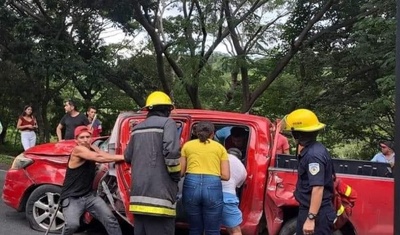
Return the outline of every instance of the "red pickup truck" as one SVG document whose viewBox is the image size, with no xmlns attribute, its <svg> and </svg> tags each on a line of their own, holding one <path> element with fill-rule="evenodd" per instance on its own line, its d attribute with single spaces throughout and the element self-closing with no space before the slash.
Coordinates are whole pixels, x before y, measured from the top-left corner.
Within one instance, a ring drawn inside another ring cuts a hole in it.
<svg viewBox="0 0 400 235">
<path fill-rule="evenodd" d="M 243 213 L 243 222 L 241 226 L 243 234 L 248 235 L 262 234 L 281 235 L 295 234 L 296 220 L 298 205 L 293 196 L 297 178 L 297 160 L 294 156 L 286 155 L 275 155 L 276 148 L 270 128 L 272 124 L 267 118 L 253 115 L 205 110 L 192 110 L 178 109 L 173 111 L 171 117 L 177 122 L 177 130 L 180 134 L 181 144 L 195 137 L 192 133 L 193 127 L 200 121 L 211 121 L 215 126 L 217 130 L 227 127 L 239 126 L 246 129 L 249 134 L 246 155 L 244 161 L 248 174 L 245 183 L 239 191 L 240 201 L 240 208 Z M 364 235 L 387 234 L 393 234 L 394 181 L 388 164 L 352 160 L 333 159 L 338 177 L 357 191 L 358 196 L 351 220 L 339 231 L 334 234 L 360 234 Z M 130 183 L 130 165 L 124 162 L 120 162 L 108 165 L 108 171 L 103 173 L 98 185 L 97 191 L 110 205 L 121 218 L 129 223 L 133 224 L 133 217 L 128 211 Z M 109 139 L 102 145 L 109 153 L 123 154 L 129 140 L 132 127 L 146 118 L 146 112 L 127 112 L 119 114 Z M 185 226 L 185 215 L 179 200 L 177 210 L 177 226 Z M 60 185 L 60 181 L 48 183 L 51 184 Z M 60 170 L 61 175 L 65 171 Z"/>
</svg>

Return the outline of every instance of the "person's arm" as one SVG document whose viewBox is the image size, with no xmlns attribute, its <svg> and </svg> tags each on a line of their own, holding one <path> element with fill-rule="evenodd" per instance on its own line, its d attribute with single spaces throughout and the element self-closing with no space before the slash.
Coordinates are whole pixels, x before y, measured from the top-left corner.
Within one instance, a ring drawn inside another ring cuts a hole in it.
<svg viewBox="0 0 400 235">
<path fill-rule="evenodd" d="M 309 213 L 316 214 L 318 214 L 322 201 L 323 196 L 324 186 L 314 186 L 312 189 L 310 206 L 309 211 Z"/>
<path fill-rule="evenodd" d="M 163 150 L 164 160 L 167 167 L 168 173 L 176 175 L 174 174 L 180 175 L 181 170 L 180 159 L 180 153 L 179 149 L 180 147 L 180 143 L 178 135 L 176 128 L 176 122 L 171 119 L 169 119 L 164 127 L 163 140 Z"/>
<path fill-rule="evenodd" d="M 289 142 L 287 138 L 281 134 L 283 139 L 283 154 L 290 154 L 290 147 Z"/>
<path fill-rule="evenodd" d="M 185 174 L 186 173 L 187 161 L 186 157 L 182 156 L 180 159 L 181 170 L 180 174 L 182 178 Z"/>
<path fill-rule="evenodd" d="M 309 186 L 312 187 L 311 197 L 310 201 L 310 205 L 308 213 L 313 213 L 311 214 L 317 215 L 321 206 L 322 201 L 325 182 L 325 164 L 317 157 L 313 156 L 309 156 L 307 164 L 307 173 Z M 303 226 L 303 230 L 306 234 L 309 233 L 313 233 L 315 230 L 315 220 L 311 220 L 307 218 Z"/>
<path fill-rule="evenodd" d="M 221 179 L 227 181 L 230 179 L 230 171 L 229 160 L 221 160 Z"/>
<path fill-rule="evenodd" d="M 32 117 L 32 118 L 34 122 L 33 129 L 38 129 L 37 119 L 33 116 Z"/>
<path fill-rule="evenodd" d="M 312 191 L 311 198 L 309 213 L 318 214 L 319 209 L 321 205 L 323 192 L 325 183 L 325 165 L 320 159 L 316 157 L 310 156 L 308 159 L 307 168 L 308 166 L 307 173 L 310 187 L 312 187 Z"/>
<path fill-rule="evenodd" d="M 19 130 L 23 129 L 22 125 L 21 127 L 22 121 L 20 117 L 17 122 L 17 129 Z"/>
<path fill-rule="evenodd" d="M 69 114 L 65 114 L 60 121 L 60 122 L 57 127 L 56 129 L 56 133 L 57 135 L 58 141 L 62 141 L 63 140 L 62 135 L 62 129 L 66 126 L 66 122 L 67 116 Z"/>
<path fill-rule="evenodd" d="M 133 138 L 134 138 L 132 134 L 131 136 L 124 153 L 124 158 L 125 162 L 129 163 L 130 164 L 131 164 L 133 156 L 134 145 Z"/>
<path fill-rule="evenodd" d="M 243 185 L 247 177 L 247 172 L 245 167 L 240 161 L 240 169 L 237 170 L 240 172 L 240 176 L 237 187 L 239 188 L 240 187 Z"/>
<path fill-rule="evenodd" d="M 228 181 L 230 178 L 230 170 L 229 159 L 228 154 L 226 149 L 221 145 L 220 148 L 219 157 L 220 155 L 220 166 L 221 180 L 223 180 Z"/>
<path fill-rule="evenodd" d="M 77 156 L 80 158 L 101 163 L 105 163 L 119 161 L 123 161 L 125 156 L 121 155 L 113 155 L 106 152 L 102 151 L 96 146 L 92 146 L 93 151 L 83 146 L 76 146 L 73 151 L 73 155 Z"/>
<path fill-rule="evenodd" d="M 62 141 L 63 140 L 62 137 L 62 133 L 63 125 L 60 123 L 59 123 L 56 129 L 56 133 L 57 135 L 58 141 Z"/>
</svg>

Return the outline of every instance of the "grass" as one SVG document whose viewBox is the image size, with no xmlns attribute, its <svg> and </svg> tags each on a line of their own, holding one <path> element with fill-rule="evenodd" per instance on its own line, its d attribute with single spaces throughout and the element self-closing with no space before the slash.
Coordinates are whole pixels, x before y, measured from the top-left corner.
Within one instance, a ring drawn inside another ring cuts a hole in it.
<svg viewBox="0 0 400 235">
<path fill-rule="evenodd" d="M 12 163 L 14 159 L 14 158 L 7 155 L 1 154 L 0 155 L 0 164 L 9 165 L 10 167 Z"/>
<path fill-rule="evenodd" d="M 4 166 L 6 165 L 10 167 L 15 157 L 23 151 L 22 147 L 18 145 L 15 145 L 9 142 L 4 143 L 6 144 L 0 144 L 0 165 Z"/>
<path fill-rule="evenodd" d="M 16 156 L 22 152 L 23 152 L 23 149 L 21 145 L 19 144 L 15 145 L 9 142 L 7 142 L 3 144 L 0 144 L 0 155 L 4 155 L 11 156 L 15 157 Z"/>
</svg>

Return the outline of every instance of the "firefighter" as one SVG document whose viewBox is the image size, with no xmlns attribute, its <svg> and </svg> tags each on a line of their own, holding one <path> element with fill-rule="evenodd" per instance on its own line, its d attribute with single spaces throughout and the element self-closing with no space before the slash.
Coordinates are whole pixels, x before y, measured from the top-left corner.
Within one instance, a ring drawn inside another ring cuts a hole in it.
<svg viewBox="0 0 400 235">
<path fill-rule="evenodd" d="M 298 179 L 294 195 L 299 204 L 299 213 L 298 213 L 296 234 L 300 235 L 304 234 L 331 235 L 333 230 L 333 225 L 336 215 L 332 202 L 334 189 L 333 176 L 333 167 L 332 160 L 325 146 L 316 140 L 319 131 L 323 129 L 325 125 L 319 121 L 316 115 L 312 111 L 305 109 L 297 109 L 286 116 L 284 121 L 285 131 L 291 131 L 292 135 L 295 140 L 297 145 L 298 169 Z"/>
<path fill-rule="evenodd" d="M 180 179 L 180 172 L 179 151 L 180 145 L 175 121 L 169 118 L 170 113 L 174 106 L 169 96 L 164 93 L 159 91 L 155 91 L 148 96 L 144 109 L 148 111 L 146 119 L 133 127 L 130 140 L 124 155 L 125 161 L 131 164 L 131 179 L 130 204 L 129 209 L 134 215 L 134 235 L 149 235 L 158 234 L 173 235 L 175 232 L 176 200 L 178 191 L 178 183 Z"/>
</svg>

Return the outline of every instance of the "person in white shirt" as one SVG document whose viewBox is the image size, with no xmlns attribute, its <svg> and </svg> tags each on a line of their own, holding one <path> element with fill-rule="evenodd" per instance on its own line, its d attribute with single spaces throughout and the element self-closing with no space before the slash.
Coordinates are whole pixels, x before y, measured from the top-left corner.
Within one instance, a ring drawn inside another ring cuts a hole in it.
<svg viewBox="0 0 400 235">
<path fill-rule="evenodd" d="M 222 219 L 222 224 L 226 227 L 229 234 L 239 235 L 243 234 L 241 232 L 240 225 L 242 221 L 242 213 L 239 208 L 239 199 L 236 193 L 236 189 L 241 187 L 245 181 L 247 176 L 246 168 L 241 161 L 242 156 L 242 152 L 237 148 L 229 148 L 228 151 L 228 155 L 231 175 L 229 181 L 222 181 L 223 200 L 224 202 L 223 212 Z"/>
<path fill-rule="evenodd" d="M 383 140 L 379 142 L 379 146 L 381 150 L 381 152 L 377 153 L 371 160 L 372 162 L 376 162 L 389 163 L 391 167 L 393 167 L 395 162 L 394 142 L 393 141 L 385 140 L 387 141 Z"/>
</svg>

